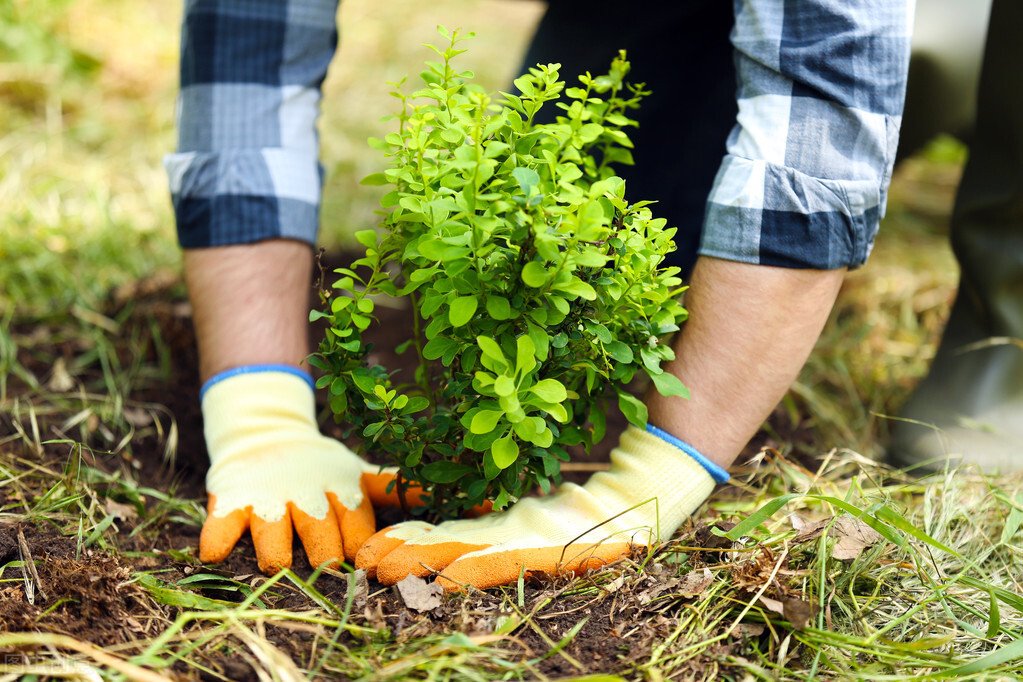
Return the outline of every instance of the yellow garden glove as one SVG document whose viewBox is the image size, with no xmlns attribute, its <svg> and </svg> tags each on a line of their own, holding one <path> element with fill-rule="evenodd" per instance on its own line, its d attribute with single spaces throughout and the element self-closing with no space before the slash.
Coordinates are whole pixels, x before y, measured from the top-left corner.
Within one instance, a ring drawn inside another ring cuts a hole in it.
<svg viewBox="0 0 1023 682">
<path fill-rule="evenodd" d="M 317 566 L 331 559 L 354 559 L 360 545 L 376 531 L 373 504 L 398 504 L 397 494 L 386 494 L 386 488 L 393 475 L 361 460 L 340 442 L 320 435 L 316 421 L 312 379 L 307 373 L 287 365 L 259 365 L 236 368 L 217 375 L 205 383 L 200 396 L 211 467 L 207 475 L 208 516 L 200 535 L 200 559 L 204 562 L 224 561 L 247 528 L 251 531 L 260 570 L 268 574 L 291 565 L 293 529 L 297 531 L 312 565 Z M 414 491 L 408 495 L 415 504 L 419 497 Z"/>
<path fill-rule="evenodd" d="M 423 577 L 439 570 L 438 583 L 451 592 L 467 585 L 483 588 L 513 583 L 524 568 L 526 573 L 578 573 L 618 559 L 637 546 L 644 547 L 666 539 L 708 498 L 716 483 L 726 481 L 729 474 L 684 443 L 652 426 L 645 432 L 630 425 L 611 454 L 611 470 L 595 474 L 584 486 L 565 484 L 549 497 L 523 499 L 506 511 L 471 520 L 449 521 L 435 527 L 417 521 L 387 527 L 369 539 L 359 552 L 355 563 L 385 584 L 393 584 L 411 574 Z"/>
</svg>

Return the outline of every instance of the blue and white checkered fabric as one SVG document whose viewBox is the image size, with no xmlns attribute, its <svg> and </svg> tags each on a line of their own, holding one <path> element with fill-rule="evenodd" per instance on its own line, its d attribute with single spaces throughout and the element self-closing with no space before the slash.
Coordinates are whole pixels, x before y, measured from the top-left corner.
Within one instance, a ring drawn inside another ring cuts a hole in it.
<svg viewBox="0 0 1023 682">
<path fill-rule="evenodd" d="M 319 144 L 315 126 L 320 98 L 320 87 L 337 46 L 336 16 L 338 0 L 187 0 L 182 30 L 181 91 L 179 99 L 177 153 L 165 158 L 181 245 L 188 248 L 255 242 L 279 236 L 314 242 L 317 234 L 323 172 L 318 160 Z"/>
<path fill-rule="evenodd" d="M 787 267 L 829 269 L 858 266 L 867 259 L 883 210 L 897 141 L 908 66 L 913 0 L 735 0 L 736 21 L 732 36 L 737 65 L 739 114 L 707 205 L 701 253 L 729 260 Z M 315 126 L 323 78 L 336 49 L 336 0 L 187 0 L 183 27 L 178 151 L 166 159 L 182 247 L 188 248 L 254 242 L 278 236 L 315 242 L 322 180 Z M 664 68 L 696 68 L 700 65 L 665 64 Z M 680 27 L 680 40 L 697 27 Z"/>
<path fill-rule="evenodd" d="M 913 0 L 766 0 L 762 2 L 736 0 L 736 22 L 732 34 L 738 82 L 738 121 L 727 141 L 727 150 L 708 200 L 700 253 L 734 261 L 794 268 L 832 269 L 862 265 L 869 253 L 883 212 L 896 150 L 909 62 Z"/>
</svg>

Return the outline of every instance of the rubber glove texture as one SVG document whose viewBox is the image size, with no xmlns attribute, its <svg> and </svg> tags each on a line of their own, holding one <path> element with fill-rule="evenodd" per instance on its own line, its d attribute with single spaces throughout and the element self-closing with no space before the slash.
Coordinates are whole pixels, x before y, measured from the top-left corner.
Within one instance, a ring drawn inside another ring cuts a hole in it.
<svg viewBox="0 0 1023 682">
<path fill-rule="evenodd" d="M 482 589 L 516 581 L 521 571 L 546 574 L 577 573 L 617 560 L 636 547 L 646 547 L 666 539 L 707 499 L 718 481 L 727 480 L 728 474 L 680 441 L 629 426 L 611 455 L 611 469 L 594 475 L 585 485 L 565 484 L 549 497 L 522 499 L 506 511 L 470 520 L 449 521 L 434 527 L 421 522 L 410 522 L 388 527 L 368 539 L 359 552 L 355 564 L 385 584 L 393 584 L 412 574 L 422 577 L 438 572 L 437 582 L 450 592 L 470 585 Z"/>
<path fill-rule="evenodd" d="M 207 476 L 208 516 L 201 532 L 199 552 L 202 562 L 218 562 L 224 560 L 247 529 L 252 533 L 259 569 L 268 574 L 291 566 L 293 531 L 298 533 L 312 566 L 344 558 L 354 561 L 358 548 L 375 532 L 373 497 L 381 504 L 398 504 L 397 494 L 384 492 L 393 475 L 363 461 L 342 444 L 320 434 L 315 418 L 315 403 L 311 378 L 299 369 L 285 366 L 258 366 L 230 370 L 214 377 L 204 386 L 201 402 L 210 466 Z"/>
</svg>

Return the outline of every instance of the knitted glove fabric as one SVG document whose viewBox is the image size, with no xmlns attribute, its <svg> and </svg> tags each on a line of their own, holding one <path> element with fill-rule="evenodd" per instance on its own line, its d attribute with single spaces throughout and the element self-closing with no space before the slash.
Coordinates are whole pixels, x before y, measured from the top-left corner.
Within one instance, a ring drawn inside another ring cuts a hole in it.
<svg viewBox="0 0 1023 682">
<path fill-rule="evenodd" d="M 313 387 L 308 374 L 289 366 L 268 365 L 237 368 L 217 375 L 204 385 L 201 401 L 210 466 L 207 476 L 208 516 L 200 535 L 200 559 L 205 562 L 224 561 L 246 529 L 251 531 L 260 570 L 267 573 L 291 566 L 293 530 L 298 533 L 312 566 L 345 558 L 353 561 L 359 548 L 376 530 L 372 503 L 397 504 L 397 495 L 384 493 L 393 475 L 365 463 L 341 443 L 321 435 L 316 423 Z M 409 495 L 416 503 L 419 497 L 413 490 Z"/>
<path fill-rule="evenodd" d="M 523 569 L 527 573 L 577 573 L 618 559 L 637 546 L 646 547 L 666 539 L 708 498 L 717 481 L 727 480 L 729 475 L 688 446 L 653 428 L 651 432 L 629 427 L 612 453 L 610 470 L 596 474 L 583 486 L 565 484 L 549 497 L 522 499 L 505 512 L 474 519 L 445 522 L 435 527 L 416 521 L 386 528 L 369 539 L 359 552 L 355 563 L 385 584 L 393 584 L 410 575 L 423 576 L 439 571 L 438 583 L 451 592 L 469 585 L 482 588 L 513 583 Z"/>
</svg>

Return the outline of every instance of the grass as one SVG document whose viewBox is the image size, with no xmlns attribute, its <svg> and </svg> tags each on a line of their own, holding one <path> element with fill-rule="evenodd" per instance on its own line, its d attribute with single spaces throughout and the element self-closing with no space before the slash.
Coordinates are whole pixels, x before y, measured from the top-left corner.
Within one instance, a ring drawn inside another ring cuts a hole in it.
<svg viewBox="0 0 1023 682">
<path fill-rule="evenodd" d="M 354 572 L 283 573 L 271 578 L 200 565 L 193 556 L 203 505 L 169 463 L 193 434 L 181 433 L 160 392 L 173 391 L 173 323 L 182 318 L 179 261 L 160 159 L 171 147 L 179 4 L 104 0 L 15 0 L 0 8 L 0 420 L 0 679 L 314 679 L 561 679 L 602 680 L 1017 679 L 1023 669 L 1023 479 L 955 469 L 920 480 L 878 465 L 889 424 L 932 356 L 954 290 L 956 274 L 944 231 L 964 152 L 947 139 L 899 168 L 880 240 L 868 266 L 850 275 L 816 352 L 783 405 L 788 427 L 767 435 L 778 451 L 766 450 L 666 545 L 583 578 L 530 582 L 447 600 L 430 613 L 407 612 L 391 590 L 370 591 Z M 335 246 L 374 221 L 376 195 L 356 182 L 380 163 L 363 141 L 388 129 L 377 119 L 391 107 L 385 82 L 417 71 L 437 22 L 478 32 L 471 56 L 484 86 L 498 88 L 508 81 L 540 8 L 532 3 L 469 2 L 389 3 L 386 14 L 366 0 L 346 0 L 342 7 L 342 51 L 328 79 L 322 129 L 327 176 L 324 241 Z M 156 451 L 166 456 L 162 475 L 141 454 Z"/>
</svg>

